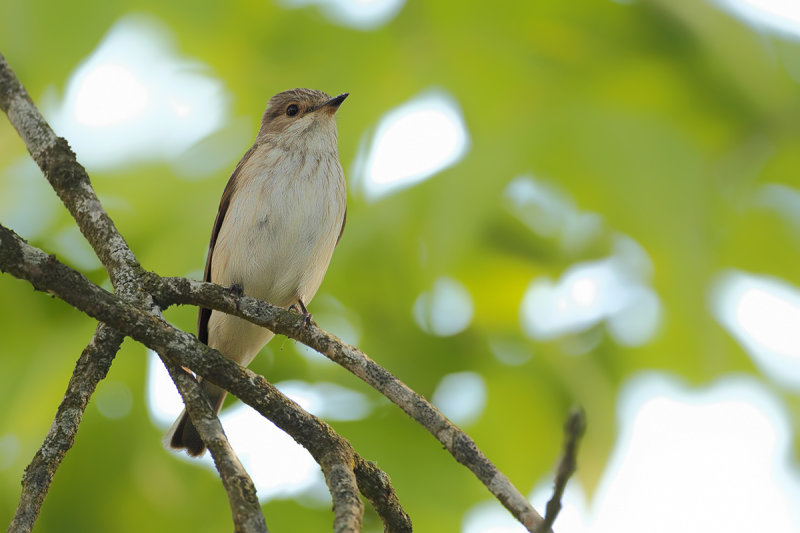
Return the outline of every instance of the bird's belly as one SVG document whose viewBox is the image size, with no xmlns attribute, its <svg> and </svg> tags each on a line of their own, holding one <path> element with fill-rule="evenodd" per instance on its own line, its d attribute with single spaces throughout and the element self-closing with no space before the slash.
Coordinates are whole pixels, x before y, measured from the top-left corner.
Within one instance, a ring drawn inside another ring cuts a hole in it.
<svg viewBox="0 0 800 533">
<path fill-rule="evenodd" d="M 309 302 L 319 287 L 329 264 L 335 243 L 335 237 L 332 230 L 333 225 L 324 221 L 320 224 L 312 224 L 310 219 L 302 220 L 293 217 L 281 222 L 275 221 L 275 227 L 254 228 L 248 239 L 250 253 L 256 258 L 251 267 L 250 272 L 245 275 L 245 291 L 252 296 L 284 307 L 295 303 L 300 299 L 305 303 Z"/>
<path fill-rule="evenodd" d="M 278 195 L 242 194 L 230 209 L 219 235 L 212 262 L 212 281 L 225 285 L 237 283 L 242 285 L 246 294 L 283 307 L 296 303 L 300 299 L 305 303 L 309 302 L 319 288 L 335 247 L 344 214 L 344 198 L 339 198 L 336 188 L 318 184 L 314 187 L 288 186 Z M 248 217 L 236 216 L 242 213 L 256 213 Z"/>
</svg>

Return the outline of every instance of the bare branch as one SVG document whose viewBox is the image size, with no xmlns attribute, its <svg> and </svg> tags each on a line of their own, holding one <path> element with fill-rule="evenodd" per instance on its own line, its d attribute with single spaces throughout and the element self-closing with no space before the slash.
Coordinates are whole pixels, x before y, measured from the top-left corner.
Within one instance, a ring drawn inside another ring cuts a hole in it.
<svg viewBox="0 0 800 533">
<path fill-rule="evenodd" d="M 154 306 L 149 294 L 138 291 L 141 270 L 134 256 L 97 199 L 85 170 L 75 161 L 75 157 L 64 140 L 57 137 L 38 112 L 24 88 L 19 82 L 1 54 L 0 57 L 0 107 L 9 114 L 9 118 L 22 137 L 32 155 L 70 211 L 109 272 L 113 284 L 122 297 L 160 315 L 159 309 Z M 337 516 L 357 516 L 357 521 L 337 518 L 337 522 L 343 524 L 341 530 L 345 531 L 349 524 L 359 523 L 363 506 L 358 498 L 352 471 L 348 474 L 338 473 L 336 461 L 327 461 L 330 467 L 326 473 L 331 488 L 337 487 L 338 496 L 334 493 L 334 498 L 340 511 Z M 219 471 L 227 488 L 234 485 L 224 479 L 225 472 Z M 223 446 L 217 452 L 222 453 L 230 452 L 229 446 Z M 183 395 L 187 396 L 179 380 L 175 381 Z M 356 505 L 351 504 L 353 498 L 343 497 L 349 494 L 355 494 Z M 229 494 L 231 505 L 235 508 L 234 495 Z M 186 406 L 191 416 L 193 410 Z M 229 460 L 238 461 L 233 455 Z M 218 466 L 222 464 L 215 456 Z"/>
<path fill-rule="evenodd" d="M 2 54 L 0 54 L 0 107 L 7 115 L 12 125 L 18 132 L 32 157 L 77 222 L 80 229 L 91 245 L 108 272 L 115 289 L 122 294 L 134 293 L 135 272 L 139 270 L 138 262 L 100 203 L 92 187 L 86 170 L 78 163 L 66 140 L 57 136 L 43 118 Z"/>
<path fill-rule="evenodd" d="M 158 304 L 191 303 L 237 315 L 304 343 L 338 363 L 382 393 L 432 433 L 458 461 L 468 467 L 530 532 L 544 520 L 511 483 L 482 453 L 472 439 L 443 416 L 436 408 L 359 350 L 314 326 L 302 327 L 303 321 L 295 315 L 248 297 L 238 298 L 211 284 L 172 279 L 165 283 L 153 275 L 144 274 L 132 253 L 97 200 L 85 171 L 76 161 L 66 142 L 55 135 L 38 112 L 24 89 L 0 54 L 0 107 L 6 112 L 34 158 L 68 208 L 108 271 L 116 290 L 125 301 L 121 301 L 37 249 L 29 246 L 11 232 L 0 226 L 0 265 L 43 290 L 48 290 L 91 316 L 107 323 L 158 352 L 174 365 L 185 364 L 211 381 L 231 391 L 305 445 L 323 467 L 330 487 L 347 495 L 340 500 L 336 523 L 355 524 L 344 516 L 361 512 L 351 503 L 352 483 L 336 467 L 326 471 L 326 465 L 348 464 L 363 476 L 372 471 L 329 426 L 304 412 L 274 389 L 266 380 L 241 367 L 163 321 Z M 395 498 L 375 508 L 392 513 L 390 518 L 411 530 L 404 512 L 394 508 Z M 387 488 L 383 479 L 370 484 L 371 499 Z M 348 452 L 336 459 L 326 454 L 340 447 Z M 147 291 L 140 291 L 142 280 L 148 284 Z"/>
<path fill-rule="evenodd" d="M 179 278 L 160 278 L 150 272 L 145 279 L 145 285 L 164 308 L 172 303 L 196 305 L 232 314 L 265 327 L 276 333 L 295 339 L 314 349 L 345 368 L 381 393 L 401 408 L 440 441 L 456 460 L 468 467 L 499 501 L 531 532 L 544 521 L 529 502 L 483 453 L 469 436 L 451 422 L 428 401 L 358 349 L 345 343 L 313 324 L 306 327 L 298 315 L 267 303 L 245 296 L 240 296 L 214 284 Z"/>
<path fill-rule="evenodd" d="M 32 530 L 55 473 L 67 451 L 71 448 L 88 402 L 100 380 L 104 379 L 121 344 L 124 336 L 100 322 L 91 341 L 83 351 L 68 384 L 66 392 L 42 445 L 25 471 L 22 481 L 22 494 L 14 517 L 8 529 L 9 533 L 26 533 Z"/>
<path fill-rule="evenodd" d="M 142 271 L 136 258 L 97 198 L 85 169 L 78 163 L 73 153 L 64 139 L 57 137 L 40 113 L 8 64 L 0 53 L 0 108 L 7 113 L 10 121 L 22 138 L 33 158 L 74 218 L 106 269 L 115 289 L 123 299 L 160 316 L 160 310 L 154 303 L 151 295 L 141 290 L 140 278 Z M 241 493 L 235 489 L 239 484 L 243 484 L 243 491 L 255 493 L 254 485 L 244 470 L 227 469 L 219 471 L 234 513 L 235 528 L 242 531 L 266 531 L 265 525 L 260 529 L 249 529 L 249 523 L 257 526 L 264 521 L 260 506 L 241 504 Z M 218 466 L 239 463 L 229 445 L 219 445 L 214 459 Z M 180 383 L 175 382 L 183 395 L 187 393 Z M 40 500 L 35 515 L 31 517 L 31 526 L 41 506 Z M 231 473 L 235 478 L 225 479 L 226 473 Z M 42 502 L 49 482 L 41 496 Z"/>
<path fill-rule="evenodd" d="M 19 278 L 29 281 L 35 288 L 49 292 L 96 319 L 101 320 L 155 351 L 175 365 L 188 367 L 210 381 L 228 390 L 269 419 L 307 449 L 322 467 L 330 486 L 347 493 L 347 488 L 340 488 L 340 483 L 348 483 L 333 466 L 338 464 L 359 465 L 359 478 L 374 476 L 378 469 L 362 467 L 368 464 L 356 454 L 349 442 L 337 434 L 329 425 L 306 412 L 259 375 L 237 364 L 199 341 L 192 335 L 176 329 L 161 318 L 131 305 L 92 283 L 84 276 L 36 248 L 29 245 L 12 231 L 0 225 L 0 268 Z M 402 522 L 402 514 L 394 512 L 389 516 L 380 515 L 385 524 L 398 524 L 397 528 L 386 531 L 410 531 L 410 521 Z M 341 504 L 335 510 L 337 523 L 352 524 L 352 519 L 339 515 L 352 514 L 359 509 L 340 499 Z M 387 476 L 381 472 L 376 479 L 370 480 L 371 494 L 374 498 L 378 488 L 385 491 Z M 396 498 L 392 491 L 389 505 L 375 507 L 377 512 L 392 508 Z M 299 316 L 283 311 L 291 317 L 303 321 Z M 209 284 L 225 294 L 226 289 Z"/>
<path fill-rule="evenodd" d="M 388 475 L 378 468 L 375 464 L 356 455 L 355 473 L 360 492 L 371 502 L 376 512 L 383 521 L 385 533 L 412 533 L 412 524 L 410 518 L 402 507 L 392 486 Z"/>
<path fill-rule="evenodd" d="M 359 491 L 354 470 L 354 451 L 346 449 L 340 449 L 330 450 L 325 456 L 324 460 L 320 463 L 333 501 L 333 509 L 335 514 L 334 527 L 334 533 L 357 533 L 361 532 L 363 512 L 363 504 L 359 496 Z"/>
<path fill-rule="evenodd" d="M 556 472 L 553 494 L 546 507 L 546 513 L 543 523 L 537 528 L 537 532 L 544 533 L 549 531 L 562 507 L 561 500 L 568 480 L 575 471 L 577 465 L 576 456 L 579 442 L 585 430 L 586 423 L 584 411 L 579 407 L 575 407 L 571 411 L 564 426 L 565 437 L 563 453 Z"/>
</svg>

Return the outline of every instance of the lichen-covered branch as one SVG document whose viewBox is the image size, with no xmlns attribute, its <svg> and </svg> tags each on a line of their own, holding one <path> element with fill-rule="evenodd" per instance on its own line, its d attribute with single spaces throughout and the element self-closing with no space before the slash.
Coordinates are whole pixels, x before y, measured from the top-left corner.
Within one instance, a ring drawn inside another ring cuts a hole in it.
<svg viewBox="0 0 800 533">
<path fill-rule="evenodd" d="M 22 138 L 31 155 L 75 220 L 106 269 L 117 294 L 126 301 L 159 316 L 160 311 L 149 294 L 141 290 L 141 268 L 136 258 L 102 206 L 91 185 L 88 174 L 80 164 L 64 139 L 57 137 L 35 106 L 4 57 L 0 53 L 0 106 Z M 228 469 L 220 472 L 234 515 L 236 531 L 265 531 L 267 526 L 259 527 L 264 521 L 260 505 L 253 505 L 245 496 L 250 493 L 255 494 L 254 485 L 244 470 Z M 49 482 L 45 485 L 29 484 L 30 490 L 38 489 L 40 493 L 30 501 L 37 504 L 24 507 L 32 528 L 49 486 Z M 239 462 L 230 446 L 218 446 L 215 458 L 217 465 L 228 465 Z M 208 437 L 225 439 L 223 430 L 212 425 L 208 427 Z M 38 453 L 47 455 L 47 439 Z M 183 385 L 175 382 L 182 394 L 186 395 Z M 76 427 L 63 430 L 74 434 Z M 60 432 L 60 428 L 56 427 L 50 431 Z M 69 448 L 63 448 L 62 458 Z M 236 477 L 225 479 L 228 473 Z M 245 488 L 240 491 L 235 488 L 241 485 Z M 57 463 L 51 463 L 56 469 L 61 458 Z M 20 504 L 27 496 L 23 493 Z"/>
<path fill-rule="evenodd" d="M 356 348 L 345 344 L 315 325 L 305 326 L 301 316 L 251 298 L 236 295 L 216 285 L 177 278 L 163 278 L 142 271 L 136 258 L 97 199 L 85 170 L 77 162 L 67 143 L 53 133 L 6 62 L 0 54 L 0 107 L 6 112 L 32 156 L 71 213 L 108 272 L 118 296 L 110 294 L 40 250 L 30 246 L 11 231 L 0 226 L 0 267 L 44 290 L 55 295 L 122 334 L 130 336 L 159 353 L 183 395 L 192 421 L 205 427 L 203 438 L 213 442 L 212 452 L 229 496 L 235 522 L 247 514 L 246 524 L 264 523 L 253 515 L 249 488 L 237 492 L 234 476 L 244 474 L 238 480 L 253 486 L 245 471 L 236 469 L 236 460 L 213 413 L 210 420 L 202 395 L 198 398 L 189 377 L 175 369 L 184 365 L 239 397 L 305 446 L 322 468 L 334 500 L 335 531 L 360 531 L 363 509 L 357 488 L 371 501 L 384 522 L 386 531 L 403 532 L 412 530 L 410 520 L 400 506 L 386 475 L 356 454 L 348 442 L 325 423 L 303 411 L 260 376 L 252 373 L 164 321 L 160 310 L 175 303 L 198 305 L 239 316 L 302 342 L 333 360 L 386 396 L 430 432 L 460 462 L 469 468 L 500 502 L 532 533 L 545 523 L 527 500 L 480 450 L 472 439 L 447 419 L 434 406 Z M 237 530 L 250 531 L 238 521 Z"/>
<path fill-rule="evenodd" d="M 440 441 L 456 460 L 468 467 L 499 501 L 531 532 L 541 525 L 543 519 L 530 503 L 481 451 L 470 437 L 451 422 L 428 401 L 358 349 L 345 343 L 313 324 L 306 326 L 297 314 L 255 299 L 235 294 L 228 290 L 213 284 L 180 278 L 161 278 L 151 273 L 146 276 L 145 285 L 164 308 L 173 303 L 196 305 L 236 315 L 278 333 L 293 338 L 314 349 L 345 368 L 381 393 L 401 408 Z"/>
<path fill-rule="evenodd" d="M 175 328 L 160 317 L 137 308 L 89 281 L 86 277 L 36 248 L 29 245 L 12 231 L 0 225 L 0 269 L 29 282 L 36 288 L 54 295 L 94 318 L 99 320 L 150 348 L 174 365 L 188 367 L 210 381 L 228 390 L 269 419 L 307 449 L 322 467 L 329 485 L 345 495 L 353 492 L 340 484 L 350 484 L 335 467 L 344 464 L 355 469 L 359 485 L 364 480 L 371 501 L 383 492 L 389 496 L 385 504 L 375 506 L 389 532 L 411 532 L 410 521 L 405 513 L 396 511 L 396 498 L 386 475 L 357 455 L 348 441 L 339 436 L 329 425 L 306 412 L 262 377 L 239 365 L 197 340 L 194 336 Z M 339 499 L 340 505 L 335 508 L 337 522 L 345 525 L 354 523 L 350 515 L 360 512 L 360 506 L 352 504 L 350 495 Z M 218 290 L 225 293 L 225 289 L 217 286 Z"/>
<path fill-rule="evenodd" d="M 334 533 L 357 533 L 361 531 L 363 512 L 363 504 L 359 496 L 359 489 L 354 471 L 355 453 L 345 448 L 335 448 L 327 452 L 320 463 L 332 498 L 335 517 L 334 528 Z"/>
<path fill-rule="evenodd" d="M 255 488 L 246 471 L 233 451 L 225 435 L 221 424 L 202 389 L 195 379 L 179 366 L 168 360 L 164 360 L 165 365 L 183 398 L 193 424 L 208 448 L 218 470 L 227 493 L 234 496 L 229 498 L 236 533 L 266 533 L 267 529 Z"/>
<path fill-rule="evenodd" d="M 375 464 L 356 455 L 356 461 L 354 471 L 360 492 L 369 500 L 378 515 L 383 520 L 385 533 L 412 533 L 412 524 L 410 518 L 402 507 L 392 486 L 388 475 L 380 469 Z"/>
<path fill-rule="evenodd" d="M 139 291 L 141 270 L 135 257 L 105 212 L 93 191 L 87 173 L 78 163 L 65 141 L 57 137 L 38 112 L 23 86 L 19 82 L 3 57 L 0 54 L 0 106 L 8 115 L 33 157 L 76 220 L 108 271 L 117 293 L 125 299 L 160 316 L 160 310 L 147 292 Z M 359 524 L 363 507 L 351 481 L 353 474 L 339 473 L 340 462 L 328 460 L 324 469 L 331 488 L 336 487 L 335 501 L 337 510 L 337 530 L 346 531 L 348 527 Z M 405 512 L 380 517 L 387 523 L 387 531 L 410 531 L 410 522 Z M 378 509 L 393 510 L 397 500 L 393 490 L 381 493 L 389 498 L 389 502 L 377 502 Z M 380 488 L 388 477 L 379 471 L 382 476 L 366 485 Z M 176 384 L 185 398 L 187 392 L 177 377 Z M 225 481 L 223 470 L 220 473 L 227 488 L 236 485 Z M 380 491 L 370 491 L 371 502 Z M 223 445 L 219 451 L 233 453 Z M 235 514 L 236 503 L 231 498 L 231 505 Z M 362 477 L 369 477 L 361 468 Z M 191 417 L 194 410 L 187 407 Z M 351 494 L 356 494 L 354 505 Z M 373 475 L 375 470 L 365 469 Z M 356 456 L 359 463 L 365 462 Z M 249 476 L 246 481 L 252 486 Z M 355 523 L 351 516 L 357 516 Z"/>
<path fill-rule="evenodd" d="M 130 285 L 136 285 L 135 279 L 138 263 L 124 239 L 119 233 L 97 198 L 85 169 L 77 161 L 66 140 L 57 136 L 40 113 L 2 54 L 0 54 L 0 107 L 7 115 L 12 126 L 16 129 L 32 157 L 73 217 L 105 267 L 117 292 L 134 292 Z"/>
<path fill-rule="evenodd" d="M 100 322 L 88 346 L 83 350 L 68 384 L 66 392 L 42 445 L 25 471 L 22 481 L 22 492 L 16 512 L 8 529 L 9 533 L 27 533 L 32 530 L 53 478 L 65 455 L 72 446 L 85 410 L 89 400 L 100 380 L 104 379 L 123 340 L 124 336 Z"/>
</svg>

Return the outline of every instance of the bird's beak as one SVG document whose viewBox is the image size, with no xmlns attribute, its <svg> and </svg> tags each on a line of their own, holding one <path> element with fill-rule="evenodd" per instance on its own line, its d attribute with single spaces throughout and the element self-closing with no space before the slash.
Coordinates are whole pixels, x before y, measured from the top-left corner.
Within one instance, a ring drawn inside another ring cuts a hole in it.
<svg viewBox="0 0 800 533">
<path fill-rule="evenodd" d="M 344 93 L 332 98 L 318 106 L 317 109 L 326 109 L 331 113 L 335 113 L 338 109 L 342 102 L 348 97 L 349 93 Z"/>
</svg>

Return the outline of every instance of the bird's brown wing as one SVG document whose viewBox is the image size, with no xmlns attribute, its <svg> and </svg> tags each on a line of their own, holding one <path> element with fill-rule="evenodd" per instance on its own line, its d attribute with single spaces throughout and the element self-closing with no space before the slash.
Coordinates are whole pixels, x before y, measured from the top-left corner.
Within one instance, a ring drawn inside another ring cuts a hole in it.
<svg viewBox="0 0 800 533">
<path fill-rule="evenodd" d="M 239 162 L 228 181 L 223 192 L 211 235 L 204 274 L 204 281 L 211 282 L 211 267 L 213 254 L 215 246 L 226 212 L 227 212 L 234 189 L 236 178 L 245 164 L 256 149 L 257 144 L 254 144 L 245 154 Z M 197 331 L 199 340 L 204 343 L 208 344 L 208 324 L 212 310 L 200 307 L 199 310 Z"/>
<path fill-rule="evenodd" d="M 340 232 L 337 238 L 336 244 L 338 245 L 339 240 L 340 240 L 345 228 L 347 211 L 345 207 L 345 210 L 341 227 Z"/>
</svg>

